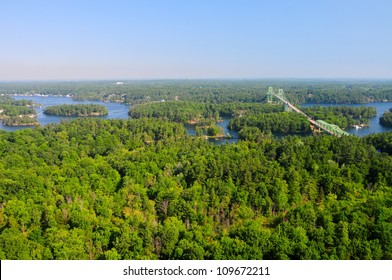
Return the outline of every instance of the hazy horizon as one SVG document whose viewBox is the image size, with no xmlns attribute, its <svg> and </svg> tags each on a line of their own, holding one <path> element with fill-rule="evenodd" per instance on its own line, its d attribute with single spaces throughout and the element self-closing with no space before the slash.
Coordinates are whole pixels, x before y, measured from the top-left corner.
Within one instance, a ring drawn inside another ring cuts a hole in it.
<svg viewBox="0 0 392 280">
<path fill-rule="evenodd" d="M 123 79 L 51 79 L 43 80 L 45 79 L 17 80 L 0 80 L 0 83 L 76 83 L 80 82 L 81 83 L 85 82 L 112 83 L 121 82 L 124 84 L 136 82 L 195 82 L 212 82 L 216 81 L 229 82 L 253 82 L 271 82 L 275 81 L 294 82 L 330 82 L 334 83 L 345 82 L 359 82 L 357 83 L 366 82 L 392 82 L 392 78 L 342 78 L 344 77 L 336 78 L 291 78 L 287 78 L 283 77 L 281 78 L 197 78 L 193 79 L 185 78 L 157 78 Z"/>
<path fill-rule="evenodd" d="M 0 48 L 0 81 L 9 82 L 28 81 L 90 81 L 113 80 L 245 80 L 282 79 L 375 80 L 392 80 L 392 39 L 389 35 L 392 25 L 389 13 L 392 8 L 392 2 L 385 0 L 312 1 L 308 0 L 290 1 L 190 1 L 77 1 L 73 0 L 60 2 L 38 0 L 32 1 L 21 0 L 3 3 L 0 20 L 0 34 L 3 39 Z"/>
</svg>

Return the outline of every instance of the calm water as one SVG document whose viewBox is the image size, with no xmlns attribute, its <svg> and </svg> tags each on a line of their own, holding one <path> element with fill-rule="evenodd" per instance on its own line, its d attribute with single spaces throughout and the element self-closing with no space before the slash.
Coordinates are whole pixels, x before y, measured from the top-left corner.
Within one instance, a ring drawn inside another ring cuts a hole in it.
<svg viewBox="0 0 392 280">
<path fill-rule="evenodd" d="M 36 108 L 38 121 L 42 126 L 51 123 L 58 123 L 63 119 L 71 119 L 68 117 L 50 116 L 43 114 L 44 107 L 49 106 L 63 104 L 92 104 L 90 103 L 106 106 L 108 110 L 108 115 L 99 117 L 97 118 L 110 119 L 128 119 L 128 112 L 130 106 L 118 103 L 107 103 L 96 101 L 75 101 L 68 97 L 63 97 L 49 96 L 45 97 L 31 96 L 14 96 L 15 100 L 25 99 L 32 100 L 43 106 Z M 371 133 L 377 133 L 389 131 L 392 131 L 392 128 L 382 127 L 379 123 L 379 119 L 385 111 L 392 107 L 392 102 L 381 102 L 377 103 L 345 105 L 343 106 L 347 106 L 360 107 L 358 106 L 376 107 L 377 111 L 377 116 L 370 119 L 370 127 L 358 129 L 352 128 L 346 130 L 351 134 L 356 135 L 361 137 Z M 238 142 L 238 133 L 227 128 L 230 119 L 223 119 L 225 120 L 217 125 L 223 127 L 225 136 L 228 132 L 234 139 L 220 139 L 222 140 L 209 139 L 210 142 L 217 144 Z M 342 104 L 304 104 L 300 107 L 321 106 L 342 106 Z M 0 125 L 0 129 L 11 131 L 22 129 L 27 127 L 9 127 Z M 189 135 L 195 135 L 195 131 L 194 126 L 186 125 Z"/>
<path fill-rule="evenodd" d="M 352 104 L 348 105 L 344 104 L 304 104 L 300 107 L 321 106 L 329 107 L 332 106 L 339 106 L 358 107 L 362 106 L 371 107 L 375 107 L 377 110 L 377 116 L 370 119 L 369 127 L 361 128 L 360 129 L 350 128 L 346 130 L 350 134 L 362 137 L 368 134 L 375 133 L 379 133 L 383 132 L 392 131 L 392 128 L 383 127 L 379 123 L 379 119 L 383 114 L 386 111 L 392 108 L 392 102 L 376 102 L 378 103 L 358 104 Z"/>
<path fill-rule="evenodd" d="M 220 122 L 216 124 L 221 127 L 222 127 L 224 131 L 224 135 L 227 135 L 228 133 L 234 138 L 228 139 L 214 139 L 212 138 L 208 139 L 208 141 L 215 144 L 234 143 L 238 142 L 238 134 L 236 131 L 228 129 L 227 127 L 229 123 L 230 119 L 223 119 L 223 122 Z M 195 126 L 193 125 L 188 125 L 188 124 L 184 127 L 188 130 L 188 134 L 191 135 L 196 135 L 195 128 Z"/>
<path fill-rule="evenodd" d="M 43 126 L 50 123 L 59 123 L 63 119 L 71 119 L 72 117 L 49 116 L 44 114 L 43 113 L 44 108 L 48 106 L 58 105 L 65 104 L 98 104 L 107 107 L 108 111 L 108 115 L 104 116 L 100 116 L 96 118 L 109 119 L 128 119 L 128 114 L 129 106 L 124 104 L 116 103 L 108 103 L 96 101 L 75 101 L 68 97 L 63 97 L 49 96 L 45 97 L 33 96 L 14 96 L 14 99 L 18 100 L 23 99 L 32 100 L 37 103 L 41 105 L 41 107 L 36 107 L 37 115 L 38 122 Z M 1 123 L 0 129 L 11 131 L 22 129 L 27 127 L 12 127 L 4 126 L 3 127 Z"/>
</svg>

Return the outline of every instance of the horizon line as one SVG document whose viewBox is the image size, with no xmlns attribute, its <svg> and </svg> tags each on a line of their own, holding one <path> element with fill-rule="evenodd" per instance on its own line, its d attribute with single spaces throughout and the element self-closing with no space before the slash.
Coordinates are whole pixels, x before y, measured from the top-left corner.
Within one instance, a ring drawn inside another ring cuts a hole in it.
<svg viewBox="0 0 392 280">
<path fill-rule="evenodd" d="M 286 81 L 284 80 L 301 81 L 309 80 L 316 81 L 392 81 L 392 78 L 379 77 L 379 78 L 371 77 L 373 78 L 365 77 L 261 77 L 259 78 L 105 78 L 77 79 L 68 79 L 64 78 L 56 79 L 14 79 L 0 80 L 0 83 L 27 83 L 31 82 L 42 83 L 65 82 L 123 82 L 146 81 L 254 81 L 273 80 Z"/>
</svg>

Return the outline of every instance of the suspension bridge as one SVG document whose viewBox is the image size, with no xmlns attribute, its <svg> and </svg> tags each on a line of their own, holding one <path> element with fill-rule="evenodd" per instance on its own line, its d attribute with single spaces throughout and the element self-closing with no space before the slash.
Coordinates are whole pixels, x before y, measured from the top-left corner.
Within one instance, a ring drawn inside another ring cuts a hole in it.
<svg viewBox="0 0 392 280">
<path fill-rule="evenodd" d="M 285 105 L 285 110 L 291 110 L 301 114 L 306 117 L 309 122 L 310 122 L 313 129 L 319 129 L 319 131 L 323 131 L 327 132 L 327 133 L 337 137 L 346 136 L 351 135 L 336 125 L 332 124 L 330 124 L 322 120 L 315 120 L 299 109 L 288 101 L 287 100 L 282 89 L 279 89 L 277 93 L 272 89 L 274 88 L 270 86 L 267 93 L 267 102 L 270 103 L 274 102 L 274 99 L 277 99 Z"/>
</svg>

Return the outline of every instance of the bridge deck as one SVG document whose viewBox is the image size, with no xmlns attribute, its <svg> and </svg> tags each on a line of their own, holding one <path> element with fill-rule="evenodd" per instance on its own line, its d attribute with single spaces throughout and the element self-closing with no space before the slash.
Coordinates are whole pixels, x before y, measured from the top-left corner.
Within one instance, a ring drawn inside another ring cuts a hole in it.
<svg viewBox="0 0 392 280">
<path fill-rule="evenodd" d="M 337 126 L 332 124 L 330 124 L 321 120 L 315 120 L 313 119 L 295 106 L 289 102 L 284 98 L 283 97 L 276 94 L 270 89 L 268 93 L 279 99 L 281 101 L 286 105 L 296 112 L 303 115 L 307 118 L 309 122 L 330 134 L 339 137 L 343 135 L 349 135 L 349 133 L 348 133 Z"/>
</svg>

